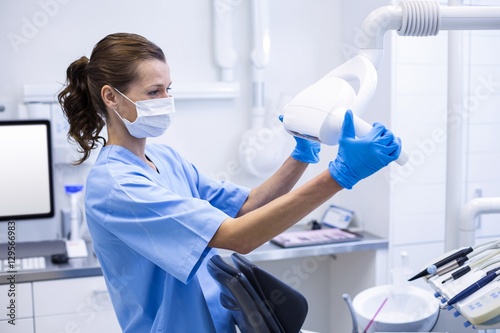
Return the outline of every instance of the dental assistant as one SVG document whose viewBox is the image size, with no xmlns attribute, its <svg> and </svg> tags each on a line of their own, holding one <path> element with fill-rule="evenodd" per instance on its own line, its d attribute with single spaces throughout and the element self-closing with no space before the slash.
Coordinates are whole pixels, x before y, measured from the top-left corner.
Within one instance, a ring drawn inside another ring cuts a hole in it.
<svg viewBox="0 0 500 333">
<path fill-rule="evenodd" d="M 136 34 L 116 33 L 107 36 L 96 44 L 89 59 L 85 55 L 68 66 L 66 85 L 59 95 L 59 101 L 70 126 L 68 135 L 78 144 L 83 155 L 77 163 L 85 162 L 93 148 L 103 145 L 87 179 L 85 201 L 86 216 L 95 251 L 101 266 L 118 320 L 124 332 L 236 332 L 230 313 L 220 304 L 218 287 L 206 270 L 207 260 L 220 248 L 242 253 L 248 253 L 290 227 L 342 189 L 350 189 L 360 180 L 376 172 L 398 157 L 401 149 L 400 140 L 381 124 L 375 124 L 369 134 L 360 138 L 355 138 L 351 112 L 347 111 L 340 140 L 338 154 L 327 169 L 300 187 L 292 189 L 310 163 L 318 162 L 319 144 L 299 138 L 292 154 L 275 173 L 258 187 L 248 189 L 229 182 L 220 182 L 208 177 L 168 145 L 147 144 L 147 138 L 162 135 L 171 123 L 175 108 L 173 97 L 168 93 L 172 84 L 169 67 L 161 48 L 145 38 Z M 99 135 L 105 124 L 108 140 Z"/>
</svg>

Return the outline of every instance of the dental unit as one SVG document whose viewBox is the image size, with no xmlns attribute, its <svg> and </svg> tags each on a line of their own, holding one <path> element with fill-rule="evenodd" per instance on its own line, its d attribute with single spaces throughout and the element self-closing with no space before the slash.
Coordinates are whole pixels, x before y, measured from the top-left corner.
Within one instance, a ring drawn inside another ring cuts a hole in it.
<svg viewBox="0 0 500 333">
<path fill-rule="evenodd" d="M 400 36 L 435 36 L 442 30 L 450 30 L 448 51 L 448 105 L 462 105 L 461 41 L 457 30 L 500 30 L 500 7 L 461 6 L 461 1 L 449 0 L 450 6 L 442 6 L 436 1 L 402 1 L 398 4 L 378 8 L 368 15 L 361 28 L 363 38 L 355 41 L 359 49 L 358 54 L 332 71 L 315 83 L 299 93 L 285 106 L 283 123 L 286 130 L 293 135 L 321 142 L 328 145 L 337 145 L 345 111 L 351 109 L 355 115 L 355 131 L 357 136 L 362 136 L 372 127 L 359 117 L 367 108 L 375 92 L 377 83 L 377 69 L 383 57 L 383 37 L 388 30 L 396 30 Z M 451 122 L 452 117 L 448 117 L 447 132 L 446 203 L 445 248 L 448 252 L 411 279 L 424 278 L 436 292 L 436 296 L 442 299 L 443 308 L 455 308 L 457 316 L 462 315 L 466 320 L 465 326 L 473 325 L 481 329 L 500 328 L 500 241 L 474 246 L 474 217 L 481 213 L 500 213 L 500 198 L 477 198 L 460 211 L 464 204 L 461 186 L 462 178 L 462 128 Z M 403 149 L 397 163 L 403 165 L 408 159 L 408 155 Z M 461 108 L 448 108 L 448 112 L 460 112 Z"/>
<path fill-rule="evenodd" d="M 422 277 L 435 291 L 435 297 L 441 301 L 441 310 L 455 310 L 454 317 L 462 316 L 466 319 L 464 327 L 472 326 L 478 329 L 500 328 L 500 241 L 491 241 L 474 247 L 464 248 L 444 254 L 435 264 L 428 265 L 431 267 L 438 263 L 448 261 L 452 258 L 465 254 L 470 257 L 465 260 L 466 265 L 456 267 L 448 272 L 437 272 L 423 276 L 419 273 L 410 280 Z M 424 269 L 428 273 L 428 268 Z"/>
</svg>

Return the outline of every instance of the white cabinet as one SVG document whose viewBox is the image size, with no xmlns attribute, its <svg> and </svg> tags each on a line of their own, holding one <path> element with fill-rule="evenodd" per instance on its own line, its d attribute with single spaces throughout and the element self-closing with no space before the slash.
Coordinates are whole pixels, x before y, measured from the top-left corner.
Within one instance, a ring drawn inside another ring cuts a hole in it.
<svg viewBox="0 0 500 333">
<path fill-rule="evenodd" d="M 8 311 L 0 311 L 0 333 L 65 333 L 69 332 L 88 333 L 100 332 L 113 333 L 120 333 L 121 329 L 116 318 L 104 280 L 102 276 L 75 278 L 23 283 L 16 284 L 13 297 L 15 301 L 15 325 L 9 323 Z M 10 302 L 10 284 L 0 285 L 0 295 L 5 295 L 7 302 Z"/>
<path fill-rule="evenodd" d="M 32 288 L 32 283 L 21 283 L 15 284 L 15 288 L 12 290 L 10 284 L 0 285 L 0 295 L 2 295 L 1 299 L 5 300 L 9 303 L 2 303 L 2 310 L 0 313 L 0 332 L 5 333 L 16 333 L 20 332 L 27 333 L 34 333 L 33 319 Z M 12 298 L 14 301 L 15 310 L 13 313 L 15 316 L 14 326 L 8 321 L 12 319 L 8 315 L 11 310 L 3 308 L 9 306 Z"/>
<path fill-rule="evenodd" d="M 8 307 L 12 298 L 16 302 L 12 304 L 14 304 L 15 308 L 15 317 L 17 323 L 17 319 L 29 318 L 33 317 L 32 294 L 31 283 L 20 283 L 15 285 L 11 290 L 11 286 L 8 284 L 0 285 L 0 291 L 1 299 L 5 300 L 2 304 L 2 311 L 0 311 L 0 321 L 6 321 L 10 319 L 7 315 L 9 311 L 8 309 L 4 310 L 4 306 Z M 16 295 L 8 295 L 13 293 Z"/>
<path fill-rule="evenodd" d="M 34 330 L 33 319 L 31 318 L 27 319 L 16 319 L 15 324 L 16 325 L 12 325 L 7 322 L 9 321 L 0 321 L 0 332 L 5 333 L 34 333 Z"/>
<path fill-rule="evenodd" d="M 118 322 L 114 313 L 110 299 L 104 280 L 102 276 L 97 277 L 75 278 L 49 281 L 33 282 L 33 296 L 35 319 L 35 333 L 92 332 L 100 332 L 117 333 L 121 332 Z"/>
</svg>

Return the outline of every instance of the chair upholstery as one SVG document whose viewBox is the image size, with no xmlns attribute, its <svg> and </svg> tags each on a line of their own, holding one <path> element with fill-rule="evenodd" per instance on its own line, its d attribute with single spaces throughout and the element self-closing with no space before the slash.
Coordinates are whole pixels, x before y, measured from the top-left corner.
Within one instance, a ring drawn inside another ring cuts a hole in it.
<svg viewBox="0 0 500 333">
<path fill-rule="evenodd" d="M 247 259 L 236 253 L 232 253 L 232 259 L 237 269 L 241 271 L 247 278 L 254 288 L 265 302 L 281 327 L 283 333 L 295 333 L 299 332 L 306 318 L 308 310 L 308 304 L 306 298 L 297 291 L 251 262 Z"/>
<path fill-rule="evenodd" d="M 270 274 L 261 269 L 240 255 L 233 253 L 232 258 L 236 268 L 228 264 L 218 255 L 213 256 L 208 262 L 208 270 L 211 275 L 218 283 L 221 289 L 221 304 L 232 312 L 236 324 L 242 333 L 295 333 L 299 332 L 307 314 L 307 301 L 302 295 Z"/>
</svg>

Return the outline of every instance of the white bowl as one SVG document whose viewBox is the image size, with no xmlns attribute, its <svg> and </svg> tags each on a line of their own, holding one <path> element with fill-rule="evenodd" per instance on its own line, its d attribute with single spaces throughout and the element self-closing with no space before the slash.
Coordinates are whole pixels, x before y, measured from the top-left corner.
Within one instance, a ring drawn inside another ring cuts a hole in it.
<svg viewBox="0 0 500 333">
<path fill-rule="evenodd" d="M 368 332 L 429 332 L 435 324 L 437 320 L 439 309 L 439 301 L 428 291 L 424 289 L 411 286 L 406 286 L 403 292 L 392 285 L 384 285 L 367 289 L 358 294 L 353 300 L 353 307 L 357 317 L 360 330 L 364 330 L 379 308 L 384 304 L 367 331 Z"/>
</svg>

